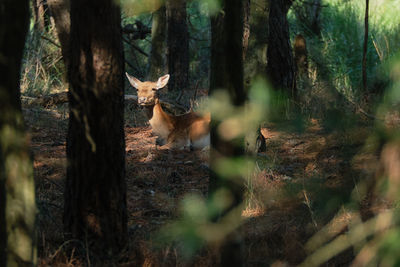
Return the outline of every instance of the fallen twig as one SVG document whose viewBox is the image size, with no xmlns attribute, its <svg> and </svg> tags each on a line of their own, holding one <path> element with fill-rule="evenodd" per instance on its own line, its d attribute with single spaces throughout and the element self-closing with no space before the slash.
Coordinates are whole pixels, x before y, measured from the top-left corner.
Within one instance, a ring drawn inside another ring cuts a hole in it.
<svg viewBox="0 0 400 267">
<path fill-rule="evenodd" d="M 43 35 L 40 35 L 41 38 L 49 42 L 59 48 L 61 48 L 61 46 L 51 39 Z"/>
</svg>

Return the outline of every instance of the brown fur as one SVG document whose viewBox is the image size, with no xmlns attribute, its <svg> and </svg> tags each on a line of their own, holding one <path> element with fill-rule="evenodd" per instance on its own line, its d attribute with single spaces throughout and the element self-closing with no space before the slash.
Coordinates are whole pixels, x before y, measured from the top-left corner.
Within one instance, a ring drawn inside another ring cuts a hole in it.
<svg viewBox="0 0 400 267">
<path fill-rule="evenodd" d="M 210 114 L 203 116 L 195 112 L 191 112 L 181 115 L 175 116 L 167 114 L 162 108 L 158 98 L 157 91 L 162 88 L 168 83 L 169 75 L 166 75 L 159 78 L 157 82 L 152 82 L 148 81 L 142 82 L 134 77 L 127 74 L 127 76 L 132 86 L 137 89 L 138 99 L 138 104 L 146 107 L 148 116 L 153 132 L 165 143 L 164 148 L 181 149 L 187 149 L 191 147 L 196 148 L 202 148 L 209 144 L 209 132 Z"/>
</svg>

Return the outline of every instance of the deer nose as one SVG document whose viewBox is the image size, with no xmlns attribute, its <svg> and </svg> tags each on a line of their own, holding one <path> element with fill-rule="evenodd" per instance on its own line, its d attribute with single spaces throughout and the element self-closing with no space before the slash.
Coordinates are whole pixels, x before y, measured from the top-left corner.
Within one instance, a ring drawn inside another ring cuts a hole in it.
<svg viewBox="0 0 400 267">
<path fill-rule="evenodd" d="M 140 104 L 145 103 L 145 102 L 147 98 L 145 97 L 139 97 L 138 100 L 139 105 Z"/>
</svg>

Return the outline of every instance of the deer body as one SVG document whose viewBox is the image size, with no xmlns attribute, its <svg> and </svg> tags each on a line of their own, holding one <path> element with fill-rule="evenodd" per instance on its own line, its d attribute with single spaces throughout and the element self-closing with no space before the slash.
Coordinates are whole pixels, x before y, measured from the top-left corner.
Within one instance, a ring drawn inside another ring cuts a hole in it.
<svg viewBox="0 0 400 267">
<path fill-rule="evenodd" d="M 182 115 L 175 116 L 167 114 L 162 108 L 158 98 L 157 91 L 162 88 L 169 82 L 169 74 L 159 78 L 157 82 L 142 82 L 126 73 L 131 85 L 137 89 L 138 97 L 138 103 L 147 108 L 147 114 L 153 133 L 160 138 L 165 148 L 180 149 L 187 149 L 191 147 L 195 149 L 200 149 L 210 144 L 209 124 L 210 122 L 210 115 L 202 116 L 194 112 L 190 112 Z"/>
</svg>

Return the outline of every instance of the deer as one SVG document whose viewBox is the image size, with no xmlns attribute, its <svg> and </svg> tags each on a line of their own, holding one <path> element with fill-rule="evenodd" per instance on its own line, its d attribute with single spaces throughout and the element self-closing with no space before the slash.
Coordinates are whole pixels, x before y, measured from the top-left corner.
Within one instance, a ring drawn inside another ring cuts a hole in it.
<svg viewBox="0 0 400 267">
<path fill-rule="evenodd" d="M 166 86 L 170 77 L 169 73 L 160 77 L 156 82 L 144 81 L 143 82 L 127 73 L 125 73 L 131 85 L 137 90 L 138 104 L 144 108 L 145 108 L 147 116 L 153 132 L 158 138 L 156 143 L 160 144 L 162 149 L 175 149 L 179 150 L 202 149 L 210 144 L 210 113 L 203 115 L 200 114 L 191 110 L 185 114 L 179 115 L 171 115 L 165 112 L 162 107 L 160 101 L 158 91 Z"/>
</svg>

